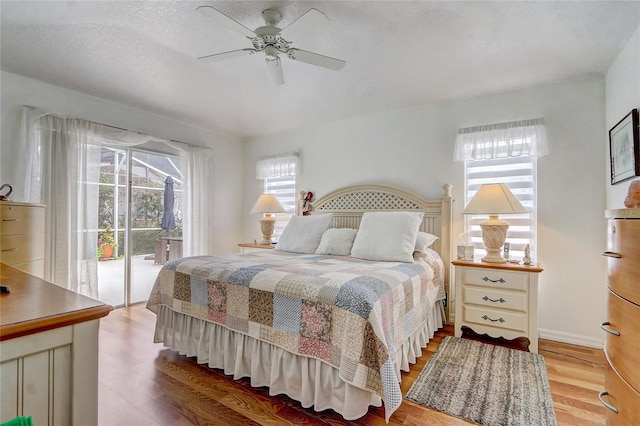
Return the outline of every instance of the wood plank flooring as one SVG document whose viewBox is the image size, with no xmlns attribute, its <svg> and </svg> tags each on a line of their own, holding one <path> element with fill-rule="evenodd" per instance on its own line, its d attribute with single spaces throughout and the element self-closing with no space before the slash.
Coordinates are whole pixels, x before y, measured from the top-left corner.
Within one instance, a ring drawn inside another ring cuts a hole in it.
<svg viewBox="0 0 640 426">
<path fill-rule="evenodd" d="M 140 305 L 115 310 L 102 320 L 100 328 L 99 426 L 194 425 L 350 425 L 385 425 L 383 408 L 371 408 L 365 417 L 349 423 L 330 409 L 318 414 L 285 396 L 269 397 L 267 388 L 252 388 L 247 380 L 235 381 L 218 370 L 211 370 L 198 365 L 192 359 L 180 356 L 158 344 L 152 343 L 155 315 Z M 604 351 L 545 340 L 540 340 L 540 353 L 545 357 L 558 424 L 563 425 L 604 425 L 605 408 L 598 402 L 597 393 L 604 388 Z M 390 425 L 466 425 L 470 423 L 405 400 L 391 418 Z M 447 326 L 438 332 L 409 373 L 404 373 L 401 387 L 403 394 L 407 392 L 444 337 L 453 333 L 452 326 Z"/>
</svg>

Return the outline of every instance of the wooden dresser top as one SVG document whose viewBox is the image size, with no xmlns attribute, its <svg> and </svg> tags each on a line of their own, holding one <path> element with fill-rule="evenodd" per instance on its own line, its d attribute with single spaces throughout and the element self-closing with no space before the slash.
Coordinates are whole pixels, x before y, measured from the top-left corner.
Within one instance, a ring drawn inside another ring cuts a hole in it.
<svg viewBox="0 0 640 426">
<path fill-rule="evenodd" d="M 5 340 L 104 317 L 112 310 L 112 306 L 71 291 L 2 263 L 0 263 L 0 284 L 10 286 L 12 292 L 0 294 L 0 341 Z"/>
</svg>

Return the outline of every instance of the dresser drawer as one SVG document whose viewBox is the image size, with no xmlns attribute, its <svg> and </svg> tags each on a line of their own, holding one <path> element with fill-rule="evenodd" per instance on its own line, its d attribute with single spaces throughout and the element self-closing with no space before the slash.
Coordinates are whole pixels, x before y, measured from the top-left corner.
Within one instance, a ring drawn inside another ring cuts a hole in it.
<svg viewBox="0 0 640 426">
<path fill-rule="evenodd" d="M 491 309 L 482 307 L 470 306 L 465 305 L 463 308 L 464 321 L 470 323 L 474 323 L 492 327 L 517 331 L 527 333 L 527 326 L 528 318 L 527 314 L 513 311 L 505 311 L 497 309 Z"/>
<path fill-rule="evenodd" d="M 603 402 L 609 404 L 611 408 L 606 409 L 606 424 L 609 426 L 614 425 L 627 426 L 640 424 L 640 394 L 633 389 L 607 364 L 605 372 L 605 385 L 606 395 L 601 394 L 600 397 Z M 617 413 L 610 409 L 615 408 Z"/>
<path fill-rule="evenodd" d="M 496 269 L 476 268 L 464 268 L 463 283 L 505 289 L 526 291 L 527 287 L 527 281 L 528 275 L 525 273 L 521 273 Z"/>
<path fill-rule="evenodd" d="M 640 219 L 612 219 L 608 221 L 608 243 L 607 248 L 608 252 L 621 257 L 608 257 L 608 284 L 609 288 L 622 297 L 635 303 L 640 305 L 640 287 L 638 284 L 638 265 L 640 261 Z"/>
<path fill-rule="evenodd" d="M 44 207 L 35 207 L 16 205 L 9 205 L 3 204 L 0 208 L 0 235 L 12 235 L 32 233 L 35 234 L 44 233 L 44 219 L 45 211 Z"/>
<path fill-rule="evenodd" d="M 640 390 L 640 307 L 619 297 L 610 290 L 608 293 L 607 314 L 607 320 L 609 324 L 602 327 L 620 335 L 606 333 L 605 351 L 613 366 L 635 390 Z"/>
<path fill-rule="evenodd" d="M 478 287 L 465 285 L 463 289 L 464 298 L 463 302 L 466 304 L 472 304 L 502 309 L 517 310 L 523 312 L 527 312 L 527 294 L 523 292 L 504 290 L 486 287 Z"/>
<path fill-rule="evenodd" d="M 0 245 L 1 249 L 0 256 L 1 261 L 10 265 L 22 263 L 43 258 L 44 256 L 44 234 L 27 234 L 23 235 L 14 235 L 0 236 Z"/>
</svg>

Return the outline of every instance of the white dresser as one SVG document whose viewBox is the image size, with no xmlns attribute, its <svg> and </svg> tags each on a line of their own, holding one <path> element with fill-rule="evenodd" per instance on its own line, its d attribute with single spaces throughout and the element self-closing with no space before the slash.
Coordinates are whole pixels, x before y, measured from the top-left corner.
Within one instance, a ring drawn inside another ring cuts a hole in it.
<svg viewBox="0 0 640 426">
<path fill-rule="evenodd" d="M 5 201 L 0 201 L 0 261 L 38 277 L 43 277 L 44 273 L 45 235 L 45 205 Z"/>
<path fill-rule="evenodd" d="M 0 417 L 0 423 L 6 422 L 18 416 L 31 416 L 35 425 L 96 425 L 98 417 L 98 334 L 100 318 L 105 316 L 114 308 L 103 303 L 63 288 L 0 262 L 0 282 L 11 286 L 11 292 L 0 294 Z"/>
<path fill-rule="evenodd" d="M 463 327 L 471 329 L 474 333 L 496 339 L 511 340 L 525 337 L 529 342 L 529 352 L 538 353 L 538 276 L 542 269 L 537 266 L 523 266 L 516 264 L 499 264 L 485 263 L 478 260 L 474 261 L 456 260 L 452 262 L 455 267 L 455 336 L 460 337 L 463 333 Z"/>
</svg>

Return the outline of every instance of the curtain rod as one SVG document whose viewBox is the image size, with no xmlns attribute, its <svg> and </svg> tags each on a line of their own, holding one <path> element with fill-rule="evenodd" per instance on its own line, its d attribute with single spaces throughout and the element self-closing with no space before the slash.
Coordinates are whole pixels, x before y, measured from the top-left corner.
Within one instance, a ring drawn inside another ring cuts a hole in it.
<svg viewBox="0 0 640 426">
<path fill-rule="evenodd" d="M 136 133 L 141 135 L 154 137 L 156 136 L 151 135 L 138 131 L 127 129 L 112 125 L 101 123 L 96 123 L 103 126 L 122 131 Z M 165 139 L 171 142 L 182 144 L 190 147 L 197 148 L 211 149 L 210 147 L 197 145 L 185 142 L 172 139 Z M 161 139 L 163 138 L 159 138 L 157 139 Z M 89 121 L 91 120 L 86 120 Z"/>
<path fill-rule="evenodd" d="M 458 134 L 463 134 L 480 132 L 484 131 L 499 130 L 509 129 L 513 128 L 540 125 L 544 125 L 544 118 L 536 118 L 534 119 L 530 119 L 508 122 L 485 125 L 476 126 L 464 128 L 459 129 Z"/>
</svg>

